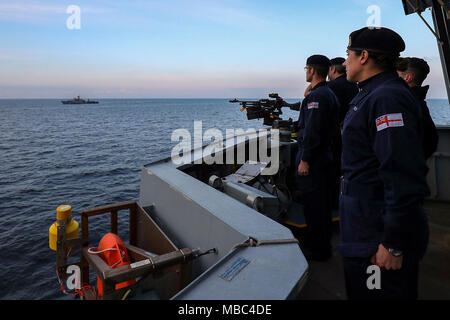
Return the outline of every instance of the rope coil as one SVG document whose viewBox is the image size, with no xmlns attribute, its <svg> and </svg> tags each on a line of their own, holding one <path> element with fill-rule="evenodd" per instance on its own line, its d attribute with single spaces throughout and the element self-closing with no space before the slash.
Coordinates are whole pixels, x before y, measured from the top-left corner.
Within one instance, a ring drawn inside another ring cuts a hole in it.
<svg viewBox="0 0 450 320">
<path fill-rule="evenodd" d="M 95 297 L 96 301 L 97 299 L 97 295 L 95 290 L 91 285 L 83 283 L 83 285 L 80 289 L 75 289 L 74 292 L 68 292 L 66 289 L 58 271 L 58 268 L 56 268 L 56 273 L 58 282 L 60 286 L 60 290 L 63 294 L 72 296 L 76 296 L 85 297 L 85 292 L 89 291 L 92 292 Z"/>
</svg>

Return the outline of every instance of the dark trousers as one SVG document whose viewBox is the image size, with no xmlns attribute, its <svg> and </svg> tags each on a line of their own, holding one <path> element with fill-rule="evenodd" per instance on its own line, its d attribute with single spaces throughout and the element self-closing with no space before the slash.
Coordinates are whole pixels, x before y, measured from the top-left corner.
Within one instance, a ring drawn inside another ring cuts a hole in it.
<svg viewBox="0 0 450 320">
<path fill-rule="evenodd" d="M 403 259 L 402 268 L 398 270 L 387 270 L 380 267 L 380 289 L 369 289 L 367 285 L 368 280 L 375 272 L 367 272 L 368 267 L 372 265 L 370 258 L 343 258 L 347 298 L 350 300 L 416 300 L 418 296 L 418 283 L 419 257 L 412 255 L 405 255 Z"/>
<path fill-rule="evenodd" d="M 332 179 L 332 168 L 321 168 L 319 169 L 311 168 L 309 176 L 298 176 L 299 187 L 302 192 L 302 201 L 304 208 L 304 213 L 307 226 L 306 235 L 306 245 L 314 252 L 328 254 L 331 250 L 332 220 L 332 205 L 331 201 L 332 187 L 330 183 Z"/>
<path fill-rule="evenodd" d="M 340 134 L 334 139 L 332 148 L 333 156 L 332 171 L 333 169 L 332 181 L 330 182 L 332 185 L 332 194 L 331 192 L 332 200 L 332 210 L 339 210 L 340 185 L 340 182 L 342 174 L 341 166 L 342 144 L 342 139 Z"/>
</svg>

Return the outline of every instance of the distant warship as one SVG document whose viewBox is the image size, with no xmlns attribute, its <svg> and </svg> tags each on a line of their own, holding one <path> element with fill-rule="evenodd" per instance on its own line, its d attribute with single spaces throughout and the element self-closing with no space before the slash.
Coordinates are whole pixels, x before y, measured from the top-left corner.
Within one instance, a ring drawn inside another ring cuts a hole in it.
<svg viewBox="0 0 450 320">
<path fill-rule="evenodd" d="M 89 100 L 87 100 L 81 99 L 80 96 L 76 96 L 78 97 L 71 100 L 67 100 L 61 101 L 63 104 L 97 104 L 100 102 L 87 99 Z"/>
</svg>

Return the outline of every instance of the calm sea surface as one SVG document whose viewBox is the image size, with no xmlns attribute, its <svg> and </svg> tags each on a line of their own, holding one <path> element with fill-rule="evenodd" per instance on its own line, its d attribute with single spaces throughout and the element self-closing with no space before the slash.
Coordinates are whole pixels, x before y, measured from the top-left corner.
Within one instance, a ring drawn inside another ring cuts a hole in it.
<svg viewBox="0 0 450 320">
<path fill-rule="evenodd" d="M 247 121 L 245 113 L 239 112 L 239 106 L 224 99 L 152 99 L 136 100 L 104 99 L 97 105 L 62 105 L 59 100 L 0 100 L 0 283 L 0 299 L 63 299 L 67 297 L 60 293 L 55 271 L 55 253 L 48 248 L 48 229 L 56 217 L 56 206 L 69 203 L 73 209 L 73 216 L 80 222 L 80 211 L 85 208 L 139 198 L 140 169 L 147 163 L 170 156 L 171 149 L 177 142 L 171 142 L 171 134 L 175 129 L 186 128 L 193 136 L 194 121 L 203 120 L 203 131 L 209 128 L 217 128 L 225 134 L 227 128 L 262 128 L 262 120 Z M 450 107 L 447 100 L 429 100 L 428 104 L 433 118 L 438 125 L 450 125 Z M 92 224 L 92 233 L 99 233 L 98 237 L 91 238 L 95 245 L 103 234 L 108 232 L 108 219 L 96 221 Z M 284 116 L 296 119 L 299 113 L 288 110 Z M 119 220 L 119 228 L 127 228 L 125 217 Z"/>
</svg>

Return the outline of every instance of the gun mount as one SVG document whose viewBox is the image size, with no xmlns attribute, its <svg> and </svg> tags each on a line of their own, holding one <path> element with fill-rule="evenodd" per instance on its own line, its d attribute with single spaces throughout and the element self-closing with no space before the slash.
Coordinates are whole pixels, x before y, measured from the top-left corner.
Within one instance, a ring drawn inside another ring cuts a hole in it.
<svg viewBox="0 0 450 320">
<path fill-rule="evenodd" d="M 290 118 L 287 120 L 282 119 L 281 116 L 283 114 L 282 109 L 284 107 L 289 107 L 292 109 L 290 105 L 283 100 L 277 93 L 268 94 L 270 99 L 251 100 L 243 101 L 236 99 L 228 101 L 231 103 L 238 103 L 242 106 L 241 111 L 247 110 L 247 120 L 264 119 L 264 125 L 270 126 L 274 129 L 279 129 L 281 134 L 281 141 L 289 141 L 291 138 L 291 134 L 294 138 L 297 130 L 296 122 L 295 122 Z"/>
<path fill-rule="evenodd" d="M 247 116 L 248 120 L 259 119 L 264 118 L 264 125 L 272 126 L 275 120 L 282 120 L 279 116 L 283 114 L 281 109 L 285 106 L 284 100 L 276 93 L 272 93 L 268 95 L 270 99 L 263 99 L 252 101 L 243 101 L 236 99 L 230 101 L 230 103 L 239 103 L 242 107 L 241 111 L 247 110 Z"/>
</svg>

